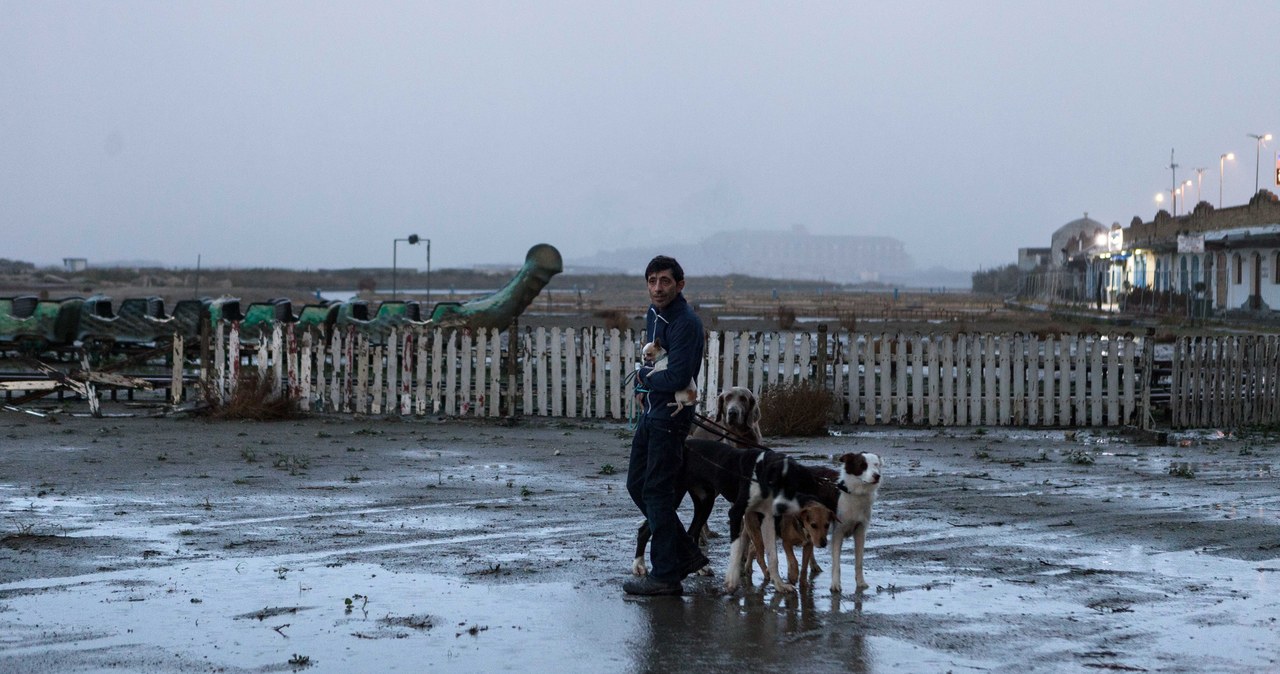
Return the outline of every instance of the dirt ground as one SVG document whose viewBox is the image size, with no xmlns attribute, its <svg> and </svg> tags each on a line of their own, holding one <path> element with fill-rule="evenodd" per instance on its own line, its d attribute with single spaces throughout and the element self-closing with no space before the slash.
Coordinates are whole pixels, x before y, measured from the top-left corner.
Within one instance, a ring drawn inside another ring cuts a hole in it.
<svg viewBox="0 0 1280 674">
<path fill-rule="evenodd" d="M 832 597 L 823 573 L 814 588 L 783 596 L 760 581 L 730 596 L 720 590 L 728 536 L 713 538 L 709 552 L 717 575 L 687 580 L 684 598 L 627 599 L 619 588 L 629 572 L 637 513 L 623 487 L 630 433 L 624 424 L 522 420 L 515 424 L 325 416 L 271 424 L 148 417 L 152 409 L 107 405 L 108 418 L 74 417 L 75 407 L 45 418 L 0 409 L 0 672 L 551 671 L 786 670 L 812 672 L 1280 672 L 1280 491 L 1276 468 L 1280 437 L 1207 432 L 1175 436 L 1158 445 L 1113 433 L 982 429 L 900 430 L 838 429 L 825 438 L 774 440 L 775 447 L 817 464 L 847 451 L 874 451 L 885 457 L 885 478 L 868 541 L 867 590 L 854 593 L 851 543 L 844 556 L 845 593 Z M 711 520 L 718 532 L 727 532 L 723 502 Z"/>
</svg>

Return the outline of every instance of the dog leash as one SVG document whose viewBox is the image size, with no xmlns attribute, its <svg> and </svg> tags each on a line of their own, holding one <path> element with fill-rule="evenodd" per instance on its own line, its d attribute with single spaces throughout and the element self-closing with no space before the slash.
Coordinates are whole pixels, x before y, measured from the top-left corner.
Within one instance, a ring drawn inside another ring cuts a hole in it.
<svg viewBox="0 0 1280 674">
<path fill-rule="evenodd" d="M 629 431 L 635 431 L 639 423 L 639 418 L 641 414 L 639 403 L 631 403 L 629 406 L 631 409 L 627 422 L 627 427 Z M 636 379 L 638 374 L 638 368 L 624 377 L 623 388 L 629 388 Z M 634 389 L 635 393 L 646 393 L 650 391 L 641 384 L 635 383 Z"/>
<path fill-rule="evenodd" d="M 754 449 L 769 451 L 775 451 L 770 448 L 741 437 L 730 429 L 707 417 L 695 412 L 693 423 L 701 428 L 718 436 L 716 441 L 730 440 Z M 818 480 L 829 483 L 843 493 L 852 494 L 841 481 L 817 476 Z"/>
<path fill-rule="evenodd" d="M 716 441 L 730 440 L 737 443 L 755 449 L 768 450 L 772 449 L 742 437 L 729 428 L 720 424 L 716 421 L 695 411 L 693 421 L 694 424 L 716 436 Z"/>
</svg>

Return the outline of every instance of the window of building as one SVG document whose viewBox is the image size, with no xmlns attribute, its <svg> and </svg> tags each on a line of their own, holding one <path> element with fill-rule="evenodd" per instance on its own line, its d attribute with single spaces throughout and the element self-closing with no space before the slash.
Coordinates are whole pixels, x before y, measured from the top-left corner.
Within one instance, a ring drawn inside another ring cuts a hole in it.
<svg viewBox="0 0 1280 674">
<path fill-rule="evenodd" d="M 1243 282 L 1243 262 L 1240 253 L 1233 254 L 1232 262 L 1234 270 L 1233 283 L 1240 286 Z"/>
<path fill-rule="evenodd" d="M 1271 257 L 1271 271 L 1273 282 L 1273 284 L 1280 284 L 1280 251 L 1275 251 Z"/>
</svg>

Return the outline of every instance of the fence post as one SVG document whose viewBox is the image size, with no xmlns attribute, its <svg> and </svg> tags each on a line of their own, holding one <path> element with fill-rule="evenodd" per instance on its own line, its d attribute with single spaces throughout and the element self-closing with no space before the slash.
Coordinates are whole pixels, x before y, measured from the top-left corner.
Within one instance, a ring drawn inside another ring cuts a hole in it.
<svg viewBox="0 0 1280 674">
<path fill-rule="evenodd" d="M 826 323 L 818 324 L 817 339 L 817 348 L 816 371 L 817 384 L 819 388 L 825 389 L 827 385 L 827 367 L 828 329 Z"/>
<path fill-rule="evenodd" d="M 1150 406 L 1150 391 L 1153 379 L 1153 353 L 1154 349 L 1150 337 L 1145 337 L 1142 343 L 1141 378 L 1138 382 L 1141 384 L 1140 423 L 1142 430 L 1149 430 L 1154 426 Z"/>
<path fill-rule="evenodd" d="M 507 380 L 508 378 L 506 407 L 508 417 L 516 417 L 516 383 L 518 339 L 518 319 L 514 317 L 507 331 Z"/>
<path fill-rule="evenodd" d="M 183 384 L 184 380 L 183 376 L 184 364 L 184 342 L 182 334 L 174 334 L 172 344 L 173 349 L 172 356 L 172 362 L 173 364 L 171 386 L 170 390 L 171 404 L 175 406 L 181 403 L 183 398 Z"/>
</svg>

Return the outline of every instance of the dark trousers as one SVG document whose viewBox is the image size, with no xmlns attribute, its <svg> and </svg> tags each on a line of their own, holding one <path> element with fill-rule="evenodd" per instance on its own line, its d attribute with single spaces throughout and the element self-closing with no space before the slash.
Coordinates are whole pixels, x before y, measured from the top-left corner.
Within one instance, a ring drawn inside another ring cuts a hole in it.
<svg viewBox="0 0 1280 674">
<path fill-rule="evenodd" d="M 686 408 L 674 417 L 653 417 L 646 415 L 641 418 L 633 439 L 627 478 L 627 489 L 632 499 L 648 521 L 652 536 L 650 546 L 650 576 L 664 582 L 677 582 L 683 579 L 678 570 L 686 567 L 702 553 L 686 531 L 676 512 L 684 493 L 678 490 L 683 461 L 684 443 L 692 422 L 692 408 Z"/>
</svg>

